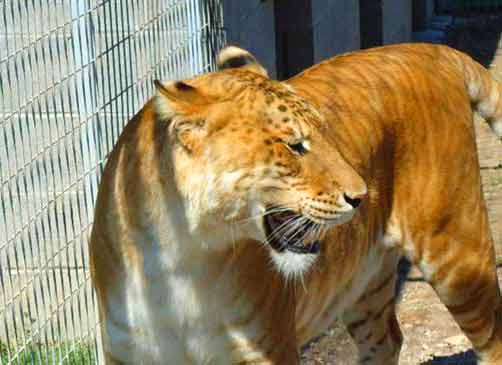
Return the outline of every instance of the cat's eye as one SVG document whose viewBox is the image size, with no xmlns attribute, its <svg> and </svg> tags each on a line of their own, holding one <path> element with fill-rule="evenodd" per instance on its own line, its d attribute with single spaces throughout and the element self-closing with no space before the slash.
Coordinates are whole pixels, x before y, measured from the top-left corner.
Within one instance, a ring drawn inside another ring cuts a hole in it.
<svg viewBox="0 0 502 365">
<path fill-rule="evenodd" d="M 301 155 L 305 155 L 310 149 L 310 144 L 308 140 L 304 140 L 299 142 L 288 144 L 288 147 L 295 153 Z"/>
</svg>

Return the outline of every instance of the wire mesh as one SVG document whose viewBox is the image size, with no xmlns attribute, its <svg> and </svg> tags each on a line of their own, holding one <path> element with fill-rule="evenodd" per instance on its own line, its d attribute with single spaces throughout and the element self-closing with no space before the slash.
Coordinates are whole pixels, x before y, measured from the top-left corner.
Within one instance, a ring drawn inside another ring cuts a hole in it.
<svg viewBox="0 0 502 365">
<path fill-rule="evenodd" d="M 152 79 L 179 79 L 213 69 L 214 52 L 221 47 L 224 41 L 220 0 L 0 0 L 0 299 L 0 364 L 51 363 L 93 363 L 97 361 L 98 326 L 93 290 L 89 280 L 87 242 L 93 218 L 93 209 L 99 179 L 105 162 L 126 121 L 136 113 L 153 91 Z"/>
</svg>

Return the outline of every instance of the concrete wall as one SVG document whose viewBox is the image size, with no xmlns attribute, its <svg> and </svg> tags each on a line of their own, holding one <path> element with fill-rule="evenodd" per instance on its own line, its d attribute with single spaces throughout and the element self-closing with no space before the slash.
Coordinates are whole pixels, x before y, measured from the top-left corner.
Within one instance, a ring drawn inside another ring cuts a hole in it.
<svg viewBox="0 0 502 365">
<path fill-rule="evenodd" d="M 293 5 L 289 12 L 288 19 L 284 19 L 277 24 L 277 16 L 275 12 L 282 3 L 277 0 L 260 1 L 256 0 L 248 1 L 224 0 L 223 7 L 224 21 L 228 43 L 237 44 L 253 53 L 257 58 L 267 69 L 272 77 L 278 77 L 277 67 L 279 54 L 282 48 L 280 44 L 276 44 L 277 40 L 276 32 L 285 30 L 278 28 L 291 27 L 290 31 L 295 31 L 294 20 L 290 16 L 296 12 Z M 359 11 L 358 0 L 333 1 L 329 0 L 311 0 L 311 13 L 300 16 L 311 17 L 312 43 L 308 50 L 309 54 L 313 49 L 313 57 L 308 64 L 312 64 L 341 53 L 360 48 L 359 23 Z M 295 54 L 290 48 L 287 53 Z M 290 74 L 290 72 L 281 72 L 280 74 Z M 289 4 L 294 5 L 294 1 Z"/>
<path fill-rule="evenodd" d="M 359 18 L 359 9 L 358 0 L 331 1 L 327 0 L 312 0 L 313 49 L 314 51 L 314 63 L 341 53 L 359 49 L 360 45 Z"/>
<path fill-rule="evenodd" d="M 412 37 L 412 0 L 386 0 L 382 1 L 383 13 L 383 44 L 401 43 L 410 41 Z"/>
<path fill-rule="evenodd" d="M 224 21 L 228 42 L 240 45 L 252 52 L 267 69 L 272 77 L 286 78 L 313 64 L 338 54 L 358 49 L 363 45 L 367 47 L 412 41 L 412 0 L 263 0 L 223 0 Z M 432 0 L 422 0 L 427 2 L 427 12 Z"/>
<path fill-rule="evenodd" d="M 432 18 L 434 16 L 435 6 L 435 0 L 413 0 L 412 5 L 413 31 L 420 30 L 426 28 L 427 24 Z"/>
<path fill-rule="evenodd" d="M 275 28 L 274 1 L 242 0 L 223 0 L 223 13 L 227 39 L 228 43 L 238 45 L 250 51 L 268 71 L 271 77 L 276 77 L 276 47 Z"/>
</svg>

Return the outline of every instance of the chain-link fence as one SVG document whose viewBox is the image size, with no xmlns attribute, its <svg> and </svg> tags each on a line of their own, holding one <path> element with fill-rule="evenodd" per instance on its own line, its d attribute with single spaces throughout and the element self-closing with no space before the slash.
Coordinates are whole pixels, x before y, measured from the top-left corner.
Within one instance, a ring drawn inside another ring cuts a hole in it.
<svg viewBox="0 0 502 365">
<path fill-rule="evenodd" d="M 0 364 L 51 363 L 93 363 L 97 361 L 97 321 L 93 291 L 89 280 L 87 242 L 93 216 L 93 209 L 100 174 L 107 157 L 127 120 L 134 115 L 153 92 L 152 79 L 179 79 L 212 69 L 215 51 L 221 47 L 224 40 L 220 0 L 0 0 L 0 305 Z"/>
</svg>

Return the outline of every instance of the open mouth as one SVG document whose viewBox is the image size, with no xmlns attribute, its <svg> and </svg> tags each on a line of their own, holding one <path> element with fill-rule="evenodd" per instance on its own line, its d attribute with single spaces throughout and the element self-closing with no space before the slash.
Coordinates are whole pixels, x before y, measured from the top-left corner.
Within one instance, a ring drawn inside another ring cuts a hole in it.
<svg viewBox="0 0 502 365">
<path fill-rule="evenodd" d="M 315 237 L 314 230 L 316 223 L 301 215 L 291 210 L 267 213 L 264 217 L 264 225 L 267 238 L 267 243 L 275 250 L 279 252 L 288 251 L 300 254 L 317 254 L 320 250 L 320 243 L 319 239 Z"/>
</svg>

